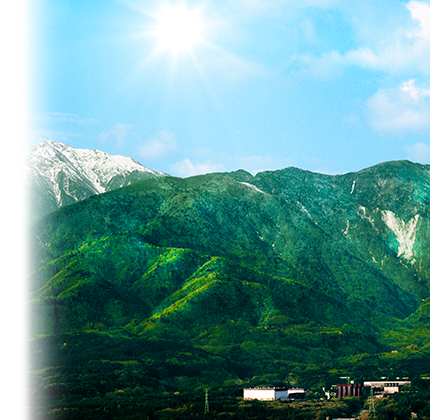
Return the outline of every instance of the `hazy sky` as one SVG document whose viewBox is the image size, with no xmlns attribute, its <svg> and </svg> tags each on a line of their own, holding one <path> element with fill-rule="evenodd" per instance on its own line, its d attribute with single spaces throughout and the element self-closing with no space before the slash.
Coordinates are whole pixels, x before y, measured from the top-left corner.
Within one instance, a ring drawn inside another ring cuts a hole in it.
<svg viewBox="0 0 430 420">
<path fill-rule="evenodd" d="M 147 167 L 179 176 L 243 168 L 251 172 L 294 166 L 309 170 L 334 174 L 358 170 L 388 160 L 408 159 L 430 164 L 430 1 L 368 0 L 205 0 L 201 1 L 73 0 L 41 0 L 33 3 L 31 56 L 32 90 L 32 146 L 43 140 L 60 141 L 77 148 L 97 149 L 132 157 Z M 174 34 L 169 33 L 171 26 L 176 28 Z"/>
</svg>

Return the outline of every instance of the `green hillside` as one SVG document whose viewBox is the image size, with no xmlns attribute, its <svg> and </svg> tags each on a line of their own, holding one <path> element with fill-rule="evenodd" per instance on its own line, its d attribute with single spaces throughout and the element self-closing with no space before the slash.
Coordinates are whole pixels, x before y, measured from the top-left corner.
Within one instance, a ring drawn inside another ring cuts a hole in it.
<svg viewBox="0 0 430 420">
<path fill-rule="evenodd" d="M 408 162 L 390 162 L 357 173 L 333 176 L 312 173 L 293 168 L 251 175 L 243 171 L 179 179 L 171 177 L 147 180 L 67 206 L 39 220 L 31 229 L 30 311 L 32 362 L 32 392 L 35 410 L 52 418 L 83 418 L 97 408 L 100 418 L 125 418 L 131 399 L 139 401 L 141 414 L 161 411 L 150 395 L 190 394 L 195 390 L 227 388 L 236 393 L 244 386 L 288 384 L 318 390 L 340 381 L 341 376 L 351 376 L 358 381 L 371 378 L 404 376 L 415 377 L 430 373 L 429 226 L 430 168 Z"/>
</svg>

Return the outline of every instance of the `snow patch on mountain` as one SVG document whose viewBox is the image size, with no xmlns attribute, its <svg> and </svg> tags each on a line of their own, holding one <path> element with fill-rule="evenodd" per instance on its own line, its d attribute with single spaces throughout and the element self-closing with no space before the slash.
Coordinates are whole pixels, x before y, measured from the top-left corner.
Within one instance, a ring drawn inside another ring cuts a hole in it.
<svg viewBox="0 0 430 420">
<path fill-rule="evenodd" d="M 407 259 L 411 259 L 413 255 L 413 248 L 416 238 L 416 228 L 419 218 L 419 214 L 415 215 L 407 224 L 401 219 L 396 217 L 394 213 L 388 210 L 381 211 L 382 219 L 388 227 L 393 231 L 396 236 L 399 245 L 398 248 L 398 256 L 401 256 Z"/>
</svg>

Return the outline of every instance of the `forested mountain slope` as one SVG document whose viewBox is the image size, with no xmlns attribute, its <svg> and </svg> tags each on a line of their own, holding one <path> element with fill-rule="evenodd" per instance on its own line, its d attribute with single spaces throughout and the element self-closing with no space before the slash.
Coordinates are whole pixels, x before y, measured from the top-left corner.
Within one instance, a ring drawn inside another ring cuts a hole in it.
<svg viewBox="0 0 430 420">
<path fill-rule="evenodd" d="M 271 385 L 281 382 L 311 387 L 335 382 L 345 373 L 360 380 L 370 377 L 429 374 L 429 229 L 430 167 L 406 162 L 389 162 L 360 172 L 335 176 L 317 174 L 293 168 L 253 175 L 242 171 L 185 178 L 155 177 L 62 208 L 36 221 L 31 233 L 32 262 L 30 279 L 33 346 L 36 350 L 34 377 L 56 391 L 37 404 L 67 407 L 66 395 L 87 395 L 81 383 L 84 371 L 93 396 L 121 389 L 173 390 L 232 384 Z M 73 359 L 77 362 L 65 371 L 59 368 Z M 54 349 L 50 356 L 41 356 L 43 348 Z M 126 385 L 121 378 L 127 371 L 132 375 Z M 169 356 L 161 356 L 160 349 L 169 348 Z M 107 381 L 105 388 L 94 384 Z"/>
<path fill-rule="evenodd" d="M 57 212 L 44 219 L 37 227 L 45 238 L 35 243 L 34 249 L 39 251 L 41 260 L 35 260 L 35 265 L 55 259 L 79 247 L 91 238 L 96 241 L 105 236 L 121 232 L 134 232 L 140 234 L 144 242 L 155 246 L 185 248 L 208 254 L 227 257 L 239 256 L 245 261 L 254 260 L 254 255 L 260 256 L 263 271 L 289 276 L 292 271 L 300 269 L 319 287 L 325 286 L 358 298 L 375 300 L 380 310 L 393 315 L 406 316 L 416 309 L 417 302 L 428 297 L 428 242 L 428 210 L 429 184 L 426 179 L 417 186 L 410 179 L 392 176 L 397 166 L 417 167 L 404 161 L 384 164 L 377 173 L 374 169 L 344 176 L 330 176 L 308 173 L 294 169 L 260 174 L 254 180 L 244 173 L 214 174 L 184 179 L 170 177 L 144 181 Z M 368 179 L 372 171 L 376 174 L 373 180 Z M 423 168 L 423 174 L 430 178 L 428 171 Z"/>
</svg>

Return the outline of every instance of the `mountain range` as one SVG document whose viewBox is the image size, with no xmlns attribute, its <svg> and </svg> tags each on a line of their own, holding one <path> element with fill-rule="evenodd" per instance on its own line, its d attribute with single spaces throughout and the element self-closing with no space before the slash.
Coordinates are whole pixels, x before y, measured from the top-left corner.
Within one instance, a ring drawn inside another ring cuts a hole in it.
<svg viewBox="0 0 430 420">
<path fill-rule="evenodd" d="M 430 166 L 397 160 L 345 175 L 325 175 L 293 168 L 258 173 L 254 176 L 244 171 L 203 175 L 182 179 L 157 173 L 138 182 L 66 206 L 37 220 L 31 228 L 30 301 L 34 394 L 42 393 L 34 405 L 53 414 L 72 409 L 81 415 L 82 399 L 91 405 L 101 396 L 128 405 L 131 398 L 142 398 L 148 414 L 155 410 L 144 396 L 172 392 L 184 393 L 207 387 L 271 386 L 280 384 L 318 389 L 340 381 L 343 375 L 359 381 L 371 378 L 419 377 L 430 373 L 430 282 L 429 239 Z"/>
<path fill-rule="evenodd" d="M 142 166 L 133 159 L 119 155 L 113 156 L 99 150 L 76 149 L 64 144 L 51 141 L 43 141 L 34 147 L 26 156 L 27 182 L 30 207 L 30 219 L 34 220 L 63 206 L 71 204 L 97 194 L 115 189 L 149 177 L 157 177 L 165 175 Z"/>
</svg>

